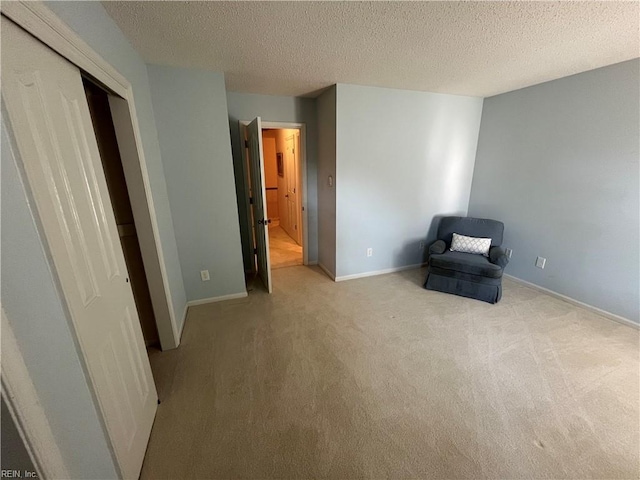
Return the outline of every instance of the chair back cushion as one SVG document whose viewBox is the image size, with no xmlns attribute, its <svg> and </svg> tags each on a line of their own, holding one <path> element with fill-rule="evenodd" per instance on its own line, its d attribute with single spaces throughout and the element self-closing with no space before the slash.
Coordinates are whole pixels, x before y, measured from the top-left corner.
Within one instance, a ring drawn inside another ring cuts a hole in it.
<svg viewBox="0 0 640 480">
<path fill-rule="evenodd" d="M 482 219 L 470 217 L 460 217 L 453 216 L 449 217 L 443 217 L 440 221 L 437 238 L 444 241 L 449 249 L 451 245 L 453 233 L 473 237 L 491 238 L 491 246 L 500 246 L 503 240 L 504 224 L 499 221 L 488 219 Z"/>
</svg>

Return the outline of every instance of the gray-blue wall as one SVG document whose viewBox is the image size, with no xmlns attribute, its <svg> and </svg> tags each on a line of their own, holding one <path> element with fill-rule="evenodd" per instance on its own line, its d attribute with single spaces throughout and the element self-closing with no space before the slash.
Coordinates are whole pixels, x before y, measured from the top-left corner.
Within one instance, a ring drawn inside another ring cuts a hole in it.
<svg viewBox="0 0 640 480">
<path fill-rule="evenodd" d="M 513 256 L 506 273 L 634 321 L 639 322 L 639 244 L 639 109 L 640 61 L 633 60 L 485 99 L 469 211 L 469 215 L 499 219 L 505 223 L 505 246 L 513 249 Z M 536 256 L 544 256 L 548 261 L 544 270 L 534 267 Z"/>
<path fill-rule="evenodd" d="M 244 262 L 245 269 L 250 270 L 253 256 L 247 217 L 247 196 L 244 185 L 245 166 L 243 162 L 238 123 L 240 120 L 249 121 L 259 116 L 266 122 L 281 122 L 302 123 L 306 124 L 307 144 L 307 203 L 308 225 L 308 259 L 310 263 L 316 262 L 318 257 L 317 163 L 316 99 L 294 97 L 247 94 L 228 92 L 227 97 L 229 120 L 228 130 L 230 131 L 233 151 L 235 180 L 241 231 Z"/>
<path fill-rule="evenodd" d="M 420 247 L 420 241 L 426 241 L 435 215 L 467 214 L 483 100 L 479 98 L 372 87 L 337 84 L 337 146 L 336 199 L 337 203 L 336 246 L 336 276 L 341 277 L 419 264 L 424 261 L 424 248 Z M 373 248 L 373 256 L 366 257 L 367 248 Z"/>
<path fill-rule="evenodd" d="M 232 157 L 228 125 L 227 101 L 223 74 L 200 70 L 148 65 L 148 71 L 155 117 L 185 288 L 187 299 L 190 301 L 246 292 L 240 237 Z M 210 281 L 201 281 L 200 270 L 210 271 Z"/>
<path fill-rule="evenodd" d="M 333 86 L 317 98 L 318 138 L 318 263 L 335 277 L 336 269 L 336 189 L 335 185 L 336 177 L 336 87 Z M 333 178 L 333 185 L 329 185 L 329 176 Z"/>
<path fill-rule="evenodd" d="M 176 321 L 181 322 L 185 312 L 186 297 L 169 202 L 165 178 L 152 106 L 146 65 L 99 2 L 87 1 L 70 2 L 62 1 L 50 1 L 45 4 L 100 55 L 126 78 L 132 85 L 137 114 L 158 226 L 160 241 L 164 258 L 173 308 Z"/>
</svg>

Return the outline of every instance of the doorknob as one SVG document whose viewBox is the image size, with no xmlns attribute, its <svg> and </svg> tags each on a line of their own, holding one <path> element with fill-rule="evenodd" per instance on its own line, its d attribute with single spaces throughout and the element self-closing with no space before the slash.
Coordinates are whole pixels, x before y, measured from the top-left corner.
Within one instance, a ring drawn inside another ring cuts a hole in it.
<svg viewBox="0 0 640 480">
<path fill-rule="evenodd" d="M 266 225 L 271 223 L 271 219 L 260 219 L 259 221 L 258 219 L 258 224 Z"/>
</svg>

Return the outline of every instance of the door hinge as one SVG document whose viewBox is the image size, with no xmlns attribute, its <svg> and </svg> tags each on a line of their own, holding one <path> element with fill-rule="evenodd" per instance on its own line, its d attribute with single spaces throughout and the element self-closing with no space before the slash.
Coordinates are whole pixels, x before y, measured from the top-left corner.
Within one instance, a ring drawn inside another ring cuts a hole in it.
<svg viewBox="0 0 640 480">
<path fill-rule="evenodd" d="M 253 198 L 254 197 L 250 197 L 249 199 L 249 203 L 252 204 L 254 203 Z"/>
<path fill-rule="evenodd" d="M 244 143 L 245 148 L 249 148 L 249 144 L 248 140 L 245 140 Z"/>
<path fill-rule="evenodd" d="M 297 225 L 298 224 L 294 225 L 294 230 L 297 230 Z"/>
<path fill-rule="evenodd" d="M 257 248 L 254 248 L 253 251 L 254 254 L 257 254 L 258 253 Z"/>
</svg>

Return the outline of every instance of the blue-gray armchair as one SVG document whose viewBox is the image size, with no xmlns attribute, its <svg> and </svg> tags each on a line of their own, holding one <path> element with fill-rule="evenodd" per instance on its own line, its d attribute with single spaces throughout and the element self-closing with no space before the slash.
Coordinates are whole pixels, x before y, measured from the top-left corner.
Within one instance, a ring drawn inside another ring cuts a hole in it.
<svg viewBox="0 0 640 480">
<path fill-rule="evenodd" d="M 429 248 L 427 275 L 425 282 L 425 289 L 440 291 L 476 299 L 491 303 L 496 303 L 502 298 L 502 287 L 501 282 L 504 269 L 509 260 L 504 250 L 501 246 L 503 239 L 504 223 L 495 220 L 466 217 L 443 217 L 440 221 L 436 240 Z M 450 250 L 454 233 L 470 237 L 491 238 L 491 245 L 487 256 Z"/>
</svg>

